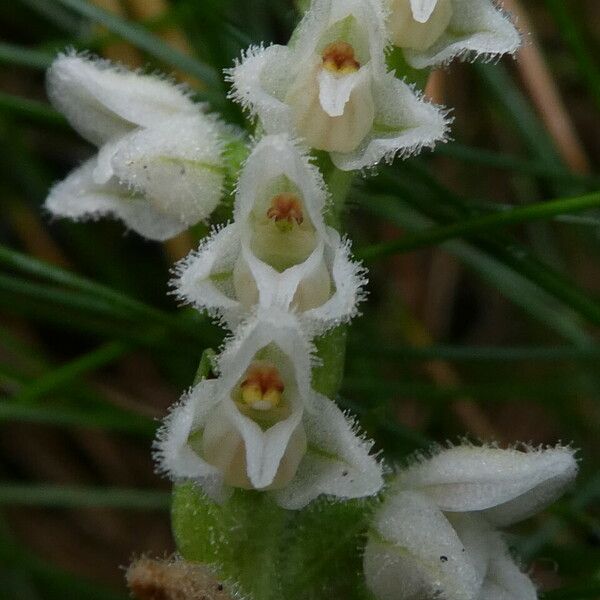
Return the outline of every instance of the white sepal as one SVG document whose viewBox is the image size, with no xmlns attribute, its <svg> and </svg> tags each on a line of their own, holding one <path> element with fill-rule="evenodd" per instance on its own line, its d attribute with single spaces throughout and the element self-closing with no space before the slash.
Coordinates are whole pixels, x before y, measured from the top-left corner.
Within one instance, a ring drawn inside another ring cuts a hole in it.
<svg viewBox="0 0 600 600">
<path fill-rule="evenodd" d="M 521 37 L 508 15 L 491 0 L 441 0 L 428 4 L 425 11 L 416 6 L 416 0 L 411 0 L 412 15 L 413 19 L 412 24 L 407 23 L 404 15 L 409 0 L 392 0 L 390 23 L 392 39 L 395 45 L 403 47 L 407 62 L 412 66 L 419 69 L 445 64 L 455 58 L 468 56 L 488 58 L 505 54 L 514 54 L 521 45 Z M 423 19 L 431 7 L 432 3 L 434 7 L 428 18 Z"/>
<path fill-rule="evenodd" d="M 204 114 L 190 117 L 176 117 L 161 123 L 150 129 L 139 130 L 122 139 L 118 145 L 111 162 L 114 174 L 119 181 L 144 195 L 156 210 L 173 216 L 188 227 L 208 218 L 221 199 L 225 168 L 222 159 L 223 144 L 218 124 Z"/>
<path fill-rule="evenodd" d="M 364 556 L 364 569 L 367 585 L 378 600 L 408 600 L 438 597 L 448 600 L 475 600 L 483 582 L 483 573 L 473 561 L 463 542 L 447 519 L 431 499 L 418 493 L 410 491 L 401 491 L 386 499 L 374 518 Z"/>
<path fill-rule="evenodd" d="M 536 600 L 538 596 L 534 584 L 528 576 L 524 574 L 511 556 L 505 542 L 499 532 L 491 532 L 487 538 L 490 555 L 486 576 L 480 593 L 477 600 Z"/>
<path fill-rule="evenodd" d="M 63 181 L 53 186 L 45 203 L 45 208 L 54 216 L 80 220 L 96 220 L 102 217 L 111 216 L 118 218 L 129 228 L 147 238 L 157 240 L 169 239 L 187 227 L 176 217 L 154 208 L 146 198 L 111 178 L 106 184 L 96 184 L 94 175 L 97 170 L 98 164 L 96 159 L 91 159 L 75 170 Z"/>
<path fill-rule="evenodd" d="M 279 505 L 287 509 L 300 509 L 314 499 L 323 494 L 345 499 L 371 496 L 377 493 L 383 485 L 382 468 L 374 456 L 370 454 L 373 443 L 366 440 L 356 432 L 354 423 L 343 414 L 334 402 L 321 395 L 316 395 L 314 410 L 304 414 L 303 423 L 307 439 L 307 449 L 296 475 L 289 485 L 276 493 L 276 499 Z"/>
<path fill-rule="evenodd" d="M 430 497 L 442 510 L 457 512 L 479 511 L 496 525 L 505 525 L 522 520 L 541 510 L 558 498 L 575 477 L 577 472 L 577 465 L 571 449 L 559 446 L 555 448 L 523 451 L 514 449 L 500 449 L 493 447 L 464 445 L 443 450 L 429 458 L 422 459 L 400 472 L 398 478 L 399 487 L 413 489 Z"/>
<path fill-rule="evenodd" d="M 148 128 L 174 116 L 196 114 L 199 108 L 190 100 L 188 91 L 182 86 L 175 85 L 164 78 L 132 72 L 107 60 L 93 59 L 85 55 L 71 53 L 59 55 L 47 72 L 47 89 L 49 98 L 55 107 L 66 116 L 73 127 L 87 140 L 98 146 L 110 140 L 128 133 L 138 127 Z"/>
<path fill-rule="evenodd" d="M 211 412 L 217 403 L 217 380 L 203 380 L 182 397 L 181 401 L 172 407 L 157 434 L 154 444 L 154 456 L 158 471 L 166 475 L 173 481 L 177 482 L 189 480 L 201 485 L 209 497 L 218 502 L 223 502 L 228 495 L 223 485 L 223 476 L 219 469 L 205 461 L 197 451 L 190 444 L 190 436 L 195 432 L 203 429 Z"/>
<path fill-rule="evenodd" d="M 382 3 L 375 0 L 316 0 L 306 14 L 289 46 L 273 46 L 266 48 L 252 48 L 229 73 L 233 86 L 232 96 L 260 120 L 267 133 L 291 132 L 312 147 L 330 152 L 334 165 L 343 170 L 357 170 L 373 166 L 383 159 L 391 159 L 397 154 L 406 156 L 445 138 L 449 120 L 444 113 L 421 99 L 405 84 L 385 71 L 384 49 L 387 44 Z M 356 67 L 332 73 L 324 65 L 328 45 L 342 41 L 351 46 Z"/>
</svg>

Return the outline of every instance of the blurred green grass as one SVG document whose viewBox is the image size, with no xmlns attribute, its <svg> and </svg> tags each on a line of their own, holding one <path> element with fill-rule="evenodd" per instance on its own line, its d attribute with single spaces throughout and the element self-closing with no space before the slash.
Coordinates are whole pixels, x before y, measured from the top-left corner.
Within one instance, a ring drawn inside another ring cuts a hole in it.
<svg viewBox="0 0 600 600">
<path fill-rule="evenodd" d="M 511 60 L 492 65 L 456 65 L 444 75 L 444 101 L 455 108 L 454 142 L 410 160 L 379 168 L 377 177 L 356 180 L 344 226 L 371 270 L 370 298 L 352 327 L 342 403 L 354 412 L 390 459 L 397 460 L 435 440 L 494 437 L 506 445 L 520 439 L 538 444 L 569 443 L 580 449 L 582 473 L 575 489 L 553 509 L 515 532 L 515 545 L 551 599 L 600 598 L 599 428 L 600 222 L 600 72 L 598 66 L 600 9 L 595 2 L 524 2 L 591 168 L 574 173 L 528 95 Z M 123 597 L 120 569 L 135 551 L 169 552 L 166 485 L 151 473 L 150 449 L 156 420 L 192 381 L 202 350 L 220 345 L 222 333 L 205 318 L 178 306 L 167 294 L 170 265 L 199 236 L 197 232 L 164 248 L 125 234 L 117 223 L 77 224 L 50 220 L 41 207 L 49 187 L 92 152 L 46 102 L 42 73 L 57 52 L 68 47 L 89 50 L 189 78 L 200 100 L 208 100 L 229 119 L 244 124 L 241 112 L 228 101 L 219 74 L 251 43 L 286 41 L 297 17 L 292 3 L 284 0 L 176 0 L 154 15 L 140 17 L 136 1 L 20 0 L 0 5 L 0 212 L 0 389 L 0 481 L 0 587 L 8 598 Z M 112 4 L 118 14 L 98 8 Z"/>
</svg>

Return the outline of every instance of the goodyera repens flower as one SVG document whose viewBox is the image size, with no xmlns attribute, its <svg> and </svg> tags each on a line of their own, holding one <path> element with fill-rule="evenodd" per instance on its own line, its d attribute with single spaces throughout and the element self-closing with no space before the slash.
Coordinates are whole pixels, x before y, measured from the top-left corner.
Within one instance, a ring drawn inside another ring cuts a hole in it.
<svg viewBox="0 0 600 600">
<path fill-rule="evenodd" d="M 364 270 L 350 259 L 348 245 L 333 228 L 326 226 L 323 216 L 327 195 L 321 175 L 287 135 L 265 136 L 253 150 L 244 167 L 238 184 L 233 223 L 216 232 L 178 266 L 174 287 L 179 297 L 197 307 L 221 316 L 232 330 L 257 303 L 264 308 L 275 306 L 297 312 L 305 329 L 314 335 L 351 318 L 355 314 L 364 280 Z"/>
<path fill-rule="evenodd" d="M 384 50 L 387 43 L 383 6 L 379 0 L 314 0 L 288 46 L 275 45 L 265 48 L 253 48 L 248 51 L 243 61 L 230 71 L 234 97 L 258 117 L 267 133 L 292 132 L 313 148 L 329 152 L 335 165 L 342 170 L 356 170 L 375 165 L 383 158 L 392 158 L 395 154 L 407 155 L 444 138 L 447 126 L 446 116 L 435 107 L 418 98 L 410 87 L 386 71 Z"/>
<path fill-rule="evenodd" d="M 530 517 L 558 498 L 575 477 L 578 468 L 571 449 L 564 447 L 524 451 L 465 445 L 442 451 L 428 459 L 422 458 L 398 474 L 384 503 L 375 515 L 364 557 L 364 568 L 367 584 L 378 600 L 427 600 L 434 597 L 449 600 L 535 600 L 536 592 L 533 583 L 515 564 L 501 535 L 495 528 L 509 525 Z"/>
<path fill-rule="evenodd" d="M 103 60 L 92 60 L 86 56 L 67 54 L 58 57 L 48 71 L 47 80 L 48 94 L 55 107 L 65 115 L 73 127 L 87 140 L 99 147 L 99 154 L 86 162 L 53 188 L 46 202 L 47 209 L 55 215 L 77 219 L 94 218 L 111 215 L 121 219 L 129 228 L 150 239 L 159 240 L 167 239 L 208 217 L 220 201 L 224 177 L 222 125 L 213 117 L 204 113 L 204 108 L 192 102 L 185 89 L 160 78 L 131 72 Z"/>
<path fill-rule="evenodd" d="M 447 63 L 457 56 L 469 55 L 489 57 L 516 52 L 521 42 L 520 36 L 510 19 L 501 9 L 496 6 L 494 0 L 387 0 L 390 6 L 390 13 L 388 24 L 393 44 L 403 49 L 407 63 L 416 68 L 424 68 Z"/>
<path fill-rule="evenodd" d="M 224 501 L 232 487 L 272 491 L 279 505 L 289 509 L 299 509 L 321 494 L 352 498 L 376 494 L 382 485 L 381 466 L 369 453 L 371 444 L 354 433 L 354 426 L 332 401 L 314 391 L 311 386 L 311 347 L 302 334 L 296 319 L 288 313 L 271 310 L 259 314 L 239 329 L 218 360 L 219 378 L 200 381 L 183 399 L 167 418 L 155 444 L 158 467 L 176 481 L 194 480 L 215 501 Z"/>
</svg>

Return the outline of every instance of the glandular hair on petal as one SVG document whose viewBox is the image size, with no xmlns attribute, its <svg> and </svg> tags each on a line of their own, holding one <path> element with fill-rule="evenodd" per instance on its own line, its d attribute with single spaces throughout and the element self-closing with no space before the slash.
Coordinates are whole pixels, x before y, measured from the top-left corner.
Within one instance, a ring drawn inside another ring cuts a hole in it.
<svg viewBox="0 0 600 600">
<path fill-rule="evenodd" d="M 450 23 L 453 13 L 452 0 L 438 0 L 435 7 L 428 20 L 422 23 L 415 19 L 411 6 L 411 0 L 393 0 L 389 24 L 392 40 L 396 46 L 418 50 L 424 50 L 430 47 L 437 41 L 447 28 Z"/>
<path fill-rule="evenodd" d="M 372 94 L 370 73 L 368 67 L 363 67 L 358 78 L 356 73 L 349 76 L 357 79 L 340 116 L 330 116 L 322 105 L 319 77 L 322 67 L 321 59 L 317 56 L 317 60 L 311 67 L 307 66 L 303 75 L 299 76 L 288 92 L 285 102 L 291 106 L 297 134 L 312 147 L 325 151 L 346 153 L 355 150 L 371 130 L 375 115 L 375 106 Z"/>
</svg>

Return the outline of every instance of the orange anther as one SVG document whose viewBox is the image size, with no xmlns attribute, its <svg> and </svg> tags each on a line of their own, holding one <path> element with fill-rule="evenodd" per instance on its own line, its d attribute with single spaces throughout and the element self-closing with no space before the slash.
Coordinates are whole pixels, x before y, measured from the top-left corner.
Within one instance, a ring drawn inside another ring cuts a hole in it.
<svg viewBox="0 0 600 600">
<path fill-rule="evenodd" d="M 285 192 L 274 196 L 271 201 L 271 206 L 267 212 L 267 217 L 277 222 L 284 221 L 290 222 L 295 221 L 298 225 L 302 223 L 304 219 L 302 205 L 301 201 L 295 193 Z"/>
<path fill-rule="evenodd" d="M 326 46 L 322 53 L 323 67 L 328 70 L 333 72 L 345 74 L 359 71 L 361 64 L 356 60 L 354 48 L 346 42 L 342 41 L 337 41 Z"/>
</svg>

